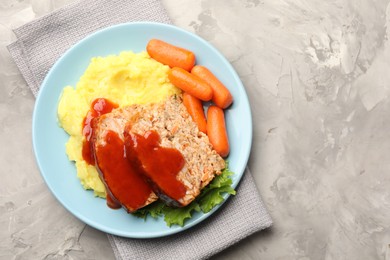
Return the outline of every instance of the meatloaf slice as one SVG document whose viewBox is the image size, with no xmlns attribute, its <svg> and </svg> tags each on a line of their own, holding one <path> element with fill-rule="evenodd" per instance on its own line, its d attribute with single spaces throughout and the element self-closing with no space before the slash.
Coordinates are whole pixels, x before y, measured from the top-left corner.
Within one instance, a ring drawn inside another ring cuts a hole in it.
<svg viewBox="0 0 390 260">
<path fill-rule="evenodd" d="M 182 102 L 181 96 L 174 96 L 165 102 L 140 106 L 141 105 L 132 106 L 122 109 L 122 113 L 133 115 L 127 123 L 125 135 L 129 137 L 129 140 L 134 142 L 129 144 L 134 145 L 135 138 L 149 136 L 151 132 L 157 133 L 159 137 L 159 146 L 166 148 L 175 149 L 180 152 L 184 159 L 184 164 L 176 176 L 176 180 L 182 184 L 185 188 L 184 195 L 179 198 L 174 198 L 168 194 L 169 192 L 161 181 L 150 173 L 146 163 L 151 157 L 145 157 L 134 155 L 143 169 L 145 175 L 149 181 L 155 193 L 169 205 L 178 206 L 183 206 L 187 205 L 197 197 L 202 189 L 213 179 L 215 175 L 219 175 L 225 167 L 225 160 L 213 150 L 208 138 L 204 133 L 200 132 L 197 126 L 190 116 Z M 128 142 L 125 142 L 126 149 L 130 149 Z M 161 168 L 165 167 L 161 164 Z"/>
<path fill-rule="evenodd" d="M 113 208 L 118 208 L 122 206 L 129 212 L 133 212 L 157 200 L 158 198 L 142 175 L 141 177 L 134 169 L 130 163 L 125 157 L 124 138 L 123 134 L 126 124 L 133 118 L 137 116 L 138 111 L 137 106 L 132 106 L 132 109 L 116 109 L 109 113 L 100 116 L 93 121 L 93 135 L 92 139 L 95 162 L 101 179 L 106 186 L 107 200 L 107 205 Z"/>
</svg>

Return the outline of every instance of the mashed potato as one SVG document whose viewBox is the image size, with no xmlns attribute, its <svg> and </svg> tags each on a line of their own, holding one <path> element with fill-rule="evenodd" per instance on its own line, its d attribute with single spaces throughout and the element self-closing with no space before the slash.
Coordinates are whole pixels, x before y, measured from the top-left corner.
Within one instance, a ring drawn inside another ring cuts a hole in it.
<svg viewBox="0 0 390 260">
<path fill-rule="evenodd" d="M 150 58 L 146 52 L 137 53 L 129 52 L 122 52 L 118 56 L 98 57 L 92 59 L 90 64 L 80 79 L 75 88 L 69 86 L 65 87 L 60 99 L 58 109 L 58 114 L 59 124 L 71 136 L 66 144 L 66 150 L 69 160 L 74 161 L 77 171 L 77 175 L 85 189 L 93 189 L 96 196 L 105 197 L 105 188 L 99 177 L 95 167 L 86 163 L 82 157 L 82 146 L 84 137 L 82 134 L 83 120 L 88 111 L 93 100 L 103 97 L 121 106 L 125 106 L 137 103 L 140 104 L 163 101 L 168 97 L 174 94 L 180 93 L 180 90 L 172 85 L 169 81 L 167 75 L 169 67 L 162 64 Z"/>
</svg>

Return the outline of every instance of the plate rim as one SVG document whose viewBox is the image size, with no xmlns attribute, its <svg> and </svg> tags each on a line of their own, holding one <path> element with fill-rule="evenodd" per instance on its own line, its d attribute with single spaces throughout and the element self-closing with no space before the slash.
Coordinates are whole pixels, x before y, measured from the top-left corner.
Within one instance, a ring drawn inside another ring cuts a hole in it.
<svg viewBox="0 0 390 260">
<path fill-rule="evenodd" d="M 249 147 L 245 152 L 243 165 L 239 171 L 234 173 L 237 177 L 237 181 L 232 183 L 232 187 L 235 189 L 240 182 L 247 166 L 252 147 L 253 139 L 253 124 L 252 113 L 249 99 L 244 86 L 236 71 L 231 64 L 220 51 L 207 41 L 196 34 L 174 25 L 156 22 L 138 21 L 140 22 L 130 22 L 113 25 L 96 31 L 79 40 L 65 51 L 49 70 L 41 84 L 39 90 L 34 106 L 32 118 L 32 139 L 34 156 L 41 175 L 46 185 L 57 200 L 64 208 L 74 216 L 86 224 L 104 232 L 114 235 L 130 238 L 138 238 L 142 239 L 162 237 L 172 235 L 181 232 L 197 225 L 216 212 L 232 196 L 228 194 L 224 194 L 224 201 L 215 207 L 208 213 L 203 213 L 200 217 L 188 224 L 176 229 L 171 229 L 164 231 L 154 232 L 152 235 L 150 232 L 131 234 L 127 232 L 122 232 L 100 224 L 79 213 L 74 211 L 57 193 L 53 188 L 44 172 L 42 163 L 37 152 L 38 151 L 37 136 L 39 132 L 37 125 L 38 110 L 41 104 L 45 92 L 48 87 L 48 82 L 54 72 L 61 64 L 64 59 L 68 55 L 81 45 L 100 34 L 104 34 L 108 31 L 121 27 L 134 26 L 147 26 L 166 27 L 171 30 L 177 30 L 185 34 L 190 37 L 194 37 L 203 44 L 210 48 L 213 52 L 229 69 L 239 86 L 243 95 L 244 101 L 248 107 L 249 117 L 248 125 L 249 129 Z M 59 101 L 60 96 L 56 97 Z"/>
</svg>

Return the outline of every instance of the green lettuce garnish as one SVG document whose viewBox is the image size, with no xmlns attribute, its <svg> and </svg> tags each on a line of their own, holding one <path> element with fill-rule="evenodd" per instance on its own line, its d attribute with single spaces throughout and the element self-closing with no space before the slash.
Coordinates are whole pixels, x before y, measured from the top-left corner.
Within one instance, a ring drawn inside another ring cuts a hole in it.
<svg viewBox="0 0 390 260">
<path fill-rule="evenodd" d="M 185 207 L 179 208 L 174 208 L 166 206 L 163 211 L 164 215 L 164 219 L 166 223 L 169 227 L 175 224 L 177 225 L 184 226 L 184 224 L 185 220 L 191 218 L 194 211 L 199 212 L 200 208 L 198 204 L 193 202 L 191 203 Z"/>
<path fill-rule="evenodd" d="M 214 178 L 211 183 L 204 188 L 199 196 L 195 200 L 185 207 L 179 208 L 175 208 L 167 206 L 159 200 L 151 204 L 132 213 L 135 216 L 146 219 L 149 216 L 156 218 L 163 216 L 166 223 L 169 227 L 175 225 L 184 226 L 186 220 L 191 218 L 195 212 L 199 212 L 208 213 L 216 206 L 220 204 L 224 201 L 223 194 L 229 194 L 234 195 L 236 194 L 235 190 L 231 187 L 232 183 L 230 176 L 235 174 L 226 167 L 222 172 L 222 173 Z"/>
</svg>

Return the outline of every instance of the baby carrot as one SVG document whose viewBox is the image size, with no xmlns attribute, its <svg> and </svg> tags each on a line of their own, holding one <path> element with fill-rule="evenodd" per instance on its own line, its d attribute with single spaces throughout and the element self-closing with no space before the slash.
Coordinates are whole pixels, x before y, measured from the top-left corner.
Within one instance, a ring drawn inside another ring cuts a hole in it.
<svg viewBox="0 0 390 260">
<path fill-rule="evenodd" d="M 148 42 L 146 49 L 149 55 L 154 59 L 162 63 L 171 67 L 180 67 L 189 72 L 194 65 L 195 63 L 195 55 L 191 51 L 175 46 L 163 41 L 157 39 L 153 39 Z"/>
<path fill-rule="evenodd" d="M 187 109 L 192 118 L 197 125 L 200 131 L 206 134 L 207 132 L 207 125 L 205 116 L 203 108 L 202 101 L 199 99 L 191 95 L 184 91 L 183 96 L 183 103 Z"/>
<path fill-rule="evenodd" d="M 216 106 L 209 106 L 207 113 L 207 134 L 211 143 L 213 147 L 220 156 L 225 157 L 229 154 L 229 149 L 230 151 L 227 132 L 226 128 L 225 123 L 224 111 L 220 108 Z"/>
<path fill-rule="evenodd" d="M 205 81 L 213 90 L 213 96 L 212 101 L 219 107 L 224 109 L 228 107 L 233 101 L 233 100 L 232 96 L 230 92 L 224 85 L 210 70 L 203 66 L 197 65 L 192 68 L 191 73 L 197 76 Z"/>
<path fill-rule="evenodd" d="M 178 67 L 173 67 L 168 73 L 168 77 L 172 84 L 195 97 L 203 101 L 208 101 L 212 99 L 213 92 L 210 86 L 198 77 L 183 69 Z"/>
</svg>

